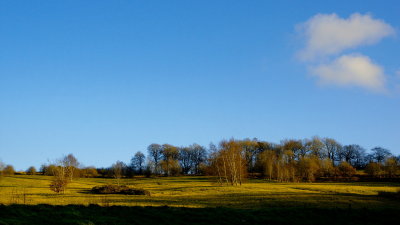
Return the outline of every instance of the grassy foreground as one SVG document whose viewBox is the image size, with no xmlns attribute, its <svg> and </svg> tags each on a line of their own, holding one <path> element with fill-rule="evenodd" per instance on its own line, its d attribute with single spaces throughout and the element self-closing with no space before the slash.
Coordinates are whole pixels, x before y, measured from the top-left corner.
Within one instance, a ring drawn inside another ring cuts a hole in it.
<svg viewBox="0 0 400 225">
<path fill-rule="evenodd" d="M 378 224 L 394 222 L 400 212 L 400 201 L 389 194 L 399 190 L 400 184 L 383 182 L 379 183 L 359 182 L 347 183 L 278 183 L 259 180 L 251 180 L 239 187 L 220 186 L 207 177 L 142 178 L 121 180 L 121 184 L 142 188 L 151 192 L 151 196 L 113 195 L 96 195 L 88 192 L 94 186 L 115 183 L 113 179 L 92 178 L 78 179 L 72 182 L 64 195 L 56 194 L 49 189 L 51 177 L 43 176 L 29 176 L 19 175 L 15 176 L 3 177 L 0 181 L 0 213 L 0 224 L 185 224 L 189 223 L 206 224 L 300 224 Z M 380 192 L 390 193 L 381 196 Z"/>
<path fill-rule="evenodd" d="M 173 225 L 202 224 L 225 224 L 229 225 L 236 224 L 286 224 L 291 225 L 302 224 L 306 225 L 315 224 L 322 224 L 326 225 L 333 224 L 361 224 L 365 225 L 374 224 L 397 224 L 398 220 L 399 210 L 391 209 L 333 209 L 311 208 L 295 208 L 291 207 L 279 208 L 255 209 L 210 208 L 191 208 L 169 207 L 135 207 L 117 206 L 103 207 L 95 205 L 85 206 L 72 205 L 64 206 L 38 205 L 18 205 L 0 206 L 0 224 L 18 225 L 19 224 L 79 224 L 83 225 L 100 224 L 108 225 L 113 224 L 169 224 Z"/>
</svg>

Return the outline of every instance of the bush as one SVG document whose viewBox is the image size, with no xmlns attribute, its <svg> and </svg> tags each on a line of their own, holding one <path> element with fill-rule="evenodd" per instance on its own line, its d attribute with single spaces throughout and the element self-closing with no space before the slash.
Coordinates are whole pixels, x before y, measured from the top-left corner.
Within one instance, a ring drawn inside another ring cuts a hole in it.
<svg viewBox="0 0 400 225">
<path fill-rule="evenodd" d="M 50 185 L 50 190 L 51 190 L 57 193 L 64 193 L 65 190 L 68 183 L 68 180 L 64 178 L 60 178 L 56 177 L 54 178 Z"/>
<path fill-rule="evenodd" d="M 3 174 L 6 175 L 14 175 L 15 173 L 14 167 L 11 165 L 7 165 L 3 170 Z"/>
<path fill-rule="evenodd" d="M 43 165 L 41 169 L 43 173 L 43 175 L 52 176 L 54 176 L 55 175 L 58 168 L 56 165 L 50 164 L 52 165 Z"/>
<path fill-rule="evenodd" d="M 345 162 L 341 162 L 338 169 L 339 169 L 339 172 L 341 176 L 346 177 L 351 177 L 356 173 L 356 169 L 349 164 L 350 163 Z"/>
<path fill-rule="evenodd" d="M 397 158 L 395 157 L 390 157 L 385 160 L 384 169 L 386 176 L 391 177 L 391 178 L 396 177 L 397 173 L 398 173 L 398 169 L 399 163 Z"/>
<path fill-rule="evenodd" d="M 96 186 L 91 189 L 91 193 L 98 194 L 116 194 L 135 195 L 145 195 L 150 196 L 150 192 L 146 190 L 142 189 L 138 189 L 127 187 L 129 186 L 121 185 L 105 185 L 101 186 Z"/>
<path fill-rule="evenodd" d="M 28 168 L 26 172 L 28 175 L 35 175 L 36 174 L 36 170 L 35 167 L 32 166 Z"/>
<path fill-rule="evenodd" d="M 96 168 L 92 167 L 87 167 L 85 168 L 80 170 L 80 176 L 83 177 L 87 178 L 91 178 L 99 176 L 99 175 Z"/>
<path fill-rule="evenodd" d="M 375 177 L 381 177 L 383 173 L 383 171 L 381 165 L 378 163 L 372 162 L 370 163 L 366 166 L 365 171 L 368 175 Z"/>
</svg>

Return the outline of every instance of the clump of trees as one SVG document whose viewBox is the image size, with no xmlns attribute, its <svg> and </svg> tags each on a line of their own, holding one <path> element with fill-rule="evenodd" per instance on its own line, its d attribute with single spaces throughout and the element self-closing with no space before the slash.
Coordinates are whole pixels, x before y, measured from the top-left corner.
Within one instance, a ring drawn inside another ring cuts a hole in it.
<svg viewBox="0 0 400 225">
<path fill-rule="evenodd" d="M 368 155 L 367 158 L 369 162 L 366 166 L 365 168 L 365 172 L 371 176 L 376 178 L 380 178 L 385 177 L 392 178 L 397 177 L 398 174 L 400 170 L 400 162 L 399 157 L 396 157 L 392 155 L 390 151 L 381 147 L 376 147 L 371 150 L 371 154 Z"/>
<path fill-rule="evenodd" d="M 298 140 L 284 140 L 279 144 L 260 141 L 253 139 L 222 141 L 218 149 L 214 146 L 209 148 L 214 150 L 208 157 L 211 174 L 219 177 L 220 182 L 225 181 L 225 183 L 233 185 L 241 183 L 239 182 L 231 182 L 236 179 L 226 179 L 239 171 L 238 168 L 231 165 L 240 165 L 241 170 L 240 177 L 245 177 L 249 174 L 254 175 L 258 174 L 267 179 L 283 182 L 313 181 L 324 178 L 329 179 L 352 178 L 356 173 L 356 169 L 366 169 L 367 173 L 377 176 L 395 177 L 399 175 L 399 162 L 398 158 L 391 156 L 390 151 L 379 147 L 372 149 L 371 153 L 367 154 L 365 149 L 358 145 L 354 144 L 344 146 L 332 138 L 324 138 L 314 137 L 310 139 Z M 236 149 L 234 154 L 225 149 Z M 236 146 L 226 148 L 226 146 Z"/>
<path fill-rule="evenodd" d="M 220 184 L 233 185 L 241 185 L 248 176 L 283 182 L 312 182 L 316 180 L 351 178 L 356 175 L 356 170 L 364 170 L 368 176 L 376 178 L 398 178 L 400 174 L 400 162 L 399 157 L 395 157 L 389 150 L 381 147 L 374 147 L 369 153 L 358 144 L 343 145 L 334 139 L 328 138 L 313 137 L 309 139 L 285 139 L 278 144 L 257 139 L 229 140 L 223 140 L 218 145 L 210 144 L 209 148 L 196 144 L 185 146 L 176 146 L 169 144 L 152 144 L 147 147 L 147 156 L 140 151 L 136 152 L 130 160 L 129 165 L 119 160 L 107 168 L 83 167 L 71 153 L 54 163 L 42 165 L 39 171 L 44 175 L 54 176 L 51 186 L 52 190 L 58 193 L 64 192 L 67 185 L 76 177 L 106 177 L 115 178 L 119 186 L 121 178 L 137 176 L 147 176 L 208 175 L 215 176 Z M 14 167 L 0 163 L 0 175 L 11 175 L 15 173 Z M 31 167 L 25 173 L 30 174 L 36 174 L 36 169 Z"/>
<path fill-rule="evenodd" d="M 219 148 L 212 153 L 210 157 L 211 166 L 214 172 L 214 175 L 218 176 L 219 180 L 221 184 L 225 183 L 231 185 L 241 185 L 247 174 L 246 161 L 244 156 L 243 151 L 239 143 L 232 139 L 229 141 L 221 141 Z"/>
<path fill-rule="evenodd" d="M 50 184 L 50 189 L 55 192 L 58 193 L 64 193 L 67 186 L 72 181 L 74 177 L 74 173 L 77 169 L 79 165 L 79 163 L 77 159 L 71 154 L 69 154 L 56 162 L 53 169 L 53 178 Z"/>
</svg>

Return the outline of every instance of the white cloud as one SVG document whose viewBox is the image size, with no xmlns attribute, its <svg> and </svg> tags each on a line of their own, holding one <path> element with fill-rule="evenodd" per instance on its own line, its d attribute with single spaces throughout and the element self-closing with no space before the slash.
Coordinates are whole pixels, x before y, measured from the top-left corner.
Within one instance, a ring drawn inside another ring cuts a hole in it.
<svg viewBox="0 0 400 225">
<path fill-rule="evenodd" d="M 358 86 L 366 88 L 375 91 L 381 92 L 385 90 L 385 76 L 382 67 L 372 62 L 369 57 L 362 55 L 344 55 L 331 62 L 331 63 L 319 65 L 311 68 L 311 73 L 319 78 L 320 83 L 325 84 L 333 84 L 343 86 Z"/>
<path fill-rule="evenodd" d="M 335 14 L 317 14 L 306 22 L 298 26 L 300 33 L 305 37 L 306 45 L 304 49 L 299 54 L 300 60 L 312 61 L 319 57 L 327 56 L 339 53 L 347 49 L 349 49 L 364 45 L 368 45 L 376 43 L 383 38 L 395 33 L 395 30 L 388 24 L 381 20 L 372 18 L 369 14 L 365 15 L 354 13 L 347 19 L 340 18 Z"/>
</svg>

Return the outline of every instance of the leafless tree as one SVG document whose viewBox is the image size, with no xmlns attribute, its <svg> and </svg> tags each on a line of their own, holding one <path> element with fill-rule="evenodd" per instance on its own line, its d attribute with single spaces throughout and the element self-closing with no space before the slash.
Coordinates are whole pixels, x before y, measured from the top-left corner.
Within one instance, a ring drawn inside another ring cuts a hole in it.
<svg viewBox="0 0 400 225">
<path fill-rule="evenodd" d="M 325 138 L 321 140 L 324 143 L 327 155 L 328 158 L 334 163 L 336 156 L 340 154 L 342 147 L 343 146 L 334 139 L 330 138 Z"/>
<path fill-rule="evenodd" d="M 59 164 L 61 164 L 62 167 L 64 167 L 66 174 L 67 178 L 68 176 L 69 181 L 72 181 L 75 175 L 75 171 L 78 169 L 79 165 L 79 163 L 75 156 L 72 155 L 74 154 L 68 154 L 68 155 L 62 158 Z"/>
<path fill-rule="evenodd" d="M 376 162 L 380 163 L 384 161 L 387 157 L 391 156 L 391 152 L 387 149 L 380 147 L 376 147 L 372 149 L 371 148 L 373 158 L 377 161 Z"/>
<path fill-rule="evenodd" d="M 212 165 L 218 176 L 221 183 L 225 183 L 229 185 L 241 185 L 247 174 L 246 161 L 243 154 L 242 149 L 239 143 L 232 139 L 229 141 L 221 141 L 219 150 L 213 153 L 211 157 Z"/>
<path fill-rule="evenodd" d="M 145 161 L 145 156 L 142 152 L 138 151 L 131 160 L 131 167 L 134 172 L 139 174 L 143 174 L 143 172 Z"/>
<path fill-rule="evenodd" d="M 113 176 L 117 181 L 117 184 L 120 185 L 120 179 L 122 178 L 124 170 L 126 167 L 125 163 L 121 162 L 122 161 L 117 161 L 117 162 L 113 164 L 111 168 Z"/>
<path fill-rule="evenodd" d="M 177 147 L 168 144 L 164 144 L 162 147 L 162 152 L 163 160 L 161 161 L 161 165 L 165 175 L 168 176 L 172 175 L 176 175 L 178 174 L 180 170 L 180 166 L 178 161 L 179 157 L 179 151 Z"/>
<path fill-rule="evenodd" d="M 160 174 L 160 162 L 162 159 L 162 153 L 163 149 L 161 145 L 157 144 L 152 144 L 147 147 L 148 152 L 149 160 L 151 163 L 149 164 L 153 165 L 153 168 L 154 174 Z"/>
<path fill-rule="evenodd" d="M 67 186 L 70 181 L 69 174 L 68 176 L 67 168 L 63 166 L 63 165 L 60 161 L 57 166 L 54 169 L 54 175 L 52 180 L 50 184 L 50 189 L 53 191 L 57 193 L 64 193 Z"/>
</svg>

